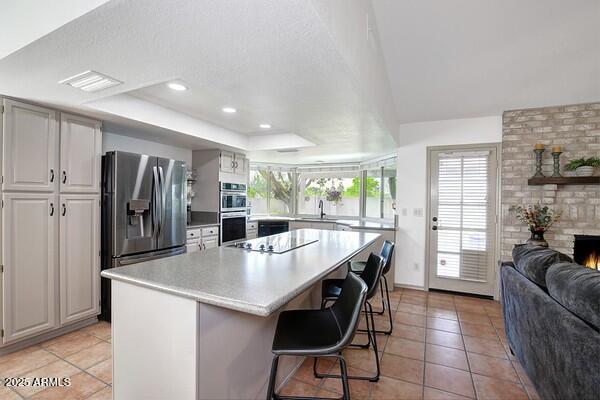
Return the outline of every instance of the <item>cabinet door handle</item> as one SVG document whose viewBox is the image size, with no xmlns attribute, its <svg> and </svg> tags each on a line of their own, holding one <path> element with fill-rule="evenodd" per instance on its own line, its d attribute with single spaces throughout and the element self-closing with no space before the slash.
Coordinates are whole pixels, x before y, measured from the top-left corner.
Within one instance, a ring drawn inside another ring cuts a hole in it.
<svg viewBox="0 0 600 400">
<path fill-rule="evenodd" d="M 65 170 L 63 170 L 62 173 L 63 176 L 62 181 L 63 184 L 66 184 L 67 178 L 67 174 Z"/>
<path fill-rule="evenodd" d="M 62 216 L 65 216 L 66 214 L 66 205 L 64 202 L 62 205 Z"/>
<path fill-rule="evenodd" d="M 52 203 L 50 203 L 50 216 L 53 216 L 54 214 L 54 204 Z"/>
<path fill-rule="evenodd" d="M 54 169 L 50 169 L 50 181 L 51 183 L 54 182 L 55 176 Z"/>
</svg>

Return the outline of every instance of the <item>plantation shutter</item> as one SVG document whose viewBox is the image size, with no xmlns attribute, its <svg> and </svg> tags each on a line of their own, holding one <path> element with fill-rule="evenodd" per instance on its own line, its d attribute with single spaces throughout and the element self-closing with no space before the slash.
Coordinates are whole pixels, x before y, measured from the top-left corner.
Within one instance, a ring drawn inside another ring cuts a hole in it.
<svg viewBox="0 0 600 400">
<path fill-rule="evenodd" d="M 439 156 L 438 167 L 438 221 L 437 268 L 436 273 L 438 277 L 485 282 L 487 278 L 489 253 L 493 247 L 494 225 L 492 220 L 493 200 L 490 195 L 490 153 L 485 151 L 460 152 L 444 153 Z"/>
</svg>

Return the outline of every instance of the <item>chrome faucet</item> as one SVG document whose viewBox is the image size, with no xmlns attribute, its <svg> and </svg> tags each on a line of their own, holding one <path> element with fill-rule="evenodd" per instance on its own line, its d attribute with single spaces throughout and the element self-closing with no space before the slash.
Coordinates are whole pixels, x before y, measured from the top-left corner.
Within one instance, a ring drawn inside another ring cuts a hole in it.
<svg viewBox="0 0 600 400">
<path fill-rule="evenodd" d="M 321 200 L 323 199 L 319 200 L 319 204 L 318 207 L 320 210 L 320 217 L 322 220 L 325 215 L 326 215 L 323 210 L 324 204 L 323 205 L 323 200 Z"/>
</svg>

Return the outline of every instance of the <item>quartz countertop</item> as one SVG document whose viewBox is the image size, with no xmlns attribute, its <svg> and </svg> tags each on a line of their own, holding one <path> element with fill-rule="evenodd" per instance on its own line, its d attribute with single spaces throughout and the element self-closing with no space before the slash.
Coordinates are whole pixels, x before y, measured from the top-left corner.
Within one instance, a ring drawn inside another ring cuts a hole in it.
<svg viewBox="0 0 600 400">
<path fill-rule="evenodd" d="M 263 220 L 268 221 L 296 221 L 301 222 L 334 223 L 350 227 L 354 229 L 364 229 L 387 230 L 395 230 L 394 224 L 390 222 L 382 222 L 363 220 L 340 219 L 326 218 L 322 219 L 316 218 L 300 218 L 280 216 L 263 216 L 265 217 L 256 216 L 254 217 L 250 217 L 249 221 L 259 221 Z"/>
<path fill-rule="evenodd" d="M 267 316 L 274 312 L 346 262 L 375 241 L 381 235 L 374 233 L 301 229 L 296 231 L 279 234 L 308 239 L 317 239 L 318 241 L 281 254 L 270 254 L 224 246 L 204 251 L 184 254 L 101 271 L 103 277 L 157 290 L 209 304 L 259 316 Z"/>
</svg>

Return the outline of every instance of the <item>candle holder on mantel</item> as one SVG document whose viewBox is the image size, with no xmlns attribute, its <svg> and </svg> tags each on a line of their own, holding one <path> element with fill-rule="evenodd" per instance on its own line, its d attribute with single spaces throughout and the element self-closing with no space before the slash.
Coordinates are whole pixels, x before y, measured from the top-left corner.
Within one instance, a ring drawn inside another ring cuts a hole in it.
<svg viewBox="0 0 600 400">
<path fill-rule="evenodd" d="M 553 172 L 552 177 L 555 178 L 559 178 L 563 176 L 560 173 L 560 156 L 562 153 L 562 148 L 557 146 L 552 148 L 553 166 Z"/>
<path fill-rule="evenodd" d="M 540 178 L 544 177 L 542 170 L 542 156 L 545 150 L 544 145 L 542 144 L 536 144 L 534 150 L 533 150 L 535 154 L 535 169 L 536 167 L 535 173 L 532 178 Z"/>
</svg>

